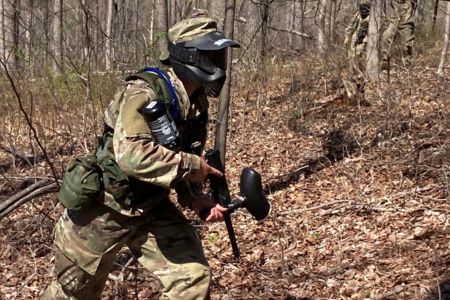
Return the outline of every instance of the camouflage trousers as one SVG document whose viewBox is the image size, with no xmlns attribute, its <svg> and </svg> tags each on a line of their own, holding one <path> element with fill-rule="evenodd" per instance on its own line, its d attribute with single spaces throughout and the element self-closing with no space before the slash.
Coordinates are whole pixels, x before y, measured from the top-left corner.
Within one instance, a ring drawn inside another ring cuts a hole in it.
<svg viewBox="0 0 450 300">
<path fill-rule="evenodd" d="M 400 39 L 402 51 L 403 58 L 407 64 L 409 63 L 412 55 L 412 51 L 415 37 L 414 32 L 414 23 L 400 24 L 397 22 L 390 22 L 387 27 L 382 33 L 380 46 L 381 56 L 382 63 L 386 65 L 389 60 L 392 46 L 397 33 Z"/>
<path fill-rule="evenodd" d="M 364 100 L 364 96 L 365 82 L 364 78 L 365 62 L 365 43 L 363 48 L 359 48 L 358 51 L 348 53 L 350 55 L 349 62 L 348 75 L 343 77 L 343 82 L 347 97 L 350 105 L 357 105 L 361 104 Z"/>
<path fill-rule="evenodd" d="M 360 43 L 354 43 L 352 40 L 352 43 L 348 53 L 351 58 L 359 58 L 364 56 L 367 44 L 367 41 L 364 41 Z"/>
<path fill-rule="evenodd" d="M 123 246 L 128 246 L 141 264 L 159 278 L 163 287 L 161 299 L 209 299 L 209 289 L 211 274 L 208 264 L 204 255 L 201 243 L 194 229 L 172 203 L 167 199 L 160 203 L 144 216 L 133 216 L 125 215 L 106 205 L 99 205 L 89 210 L 78 213 L 66 211 L 57 223 L 55 231 L 55 271 L 56 279 L 41 296 L 41 300 L 78 299 L 88 300 L 93 299 L 99 299 L 117 254 Z"/>
</svg>

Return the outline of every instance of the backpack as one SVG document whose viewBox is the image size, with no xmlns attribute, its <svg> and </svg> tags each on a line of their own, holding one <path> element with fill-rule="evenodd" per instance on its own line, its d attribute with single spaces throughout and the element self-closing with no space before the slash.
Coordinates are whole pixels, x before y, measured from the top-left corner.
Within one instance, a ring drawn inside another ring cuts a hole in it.
<svg viewBox="0 0 450 300">
<path fill-rule="evenodd" d="M 65 170 L 61 187 L 57 197 L 61 204 L 69 210 L 78 211 L 91 207 L 99 201 L 104 192 L 111 194 L 117 202 L 127 206 L 131 203 L 132 195 L 128 177 L 120 168 L 116 161 L 110 158 L 107 150 L 112 142 L 113 129 L 105 128 L 101 141 L 95 152 L 86 155 L 78 156 L 71 160 Z M 148 83 L 160 99 L 164 99 L 167 107 L 173 119 L 176 120 L 179 118 L 179 107 L 177 97 L 173 86 L 169 79 L 167 74 L 157 68 L 147 68 L 126 78 L 126 81 L 141 79 Z"/>
</svg>

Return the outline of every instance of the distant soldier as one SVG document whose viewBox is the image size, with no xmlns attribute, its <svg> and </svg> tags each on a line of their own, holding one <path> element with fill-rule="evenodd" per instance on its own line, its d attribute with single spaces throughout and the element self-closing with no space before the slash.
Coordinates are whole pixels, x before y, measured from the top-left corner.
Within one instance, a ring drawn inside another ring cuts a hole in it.
<svg viewBox="0 0 450 300">
<path fill-rule="evenodd" d="M 350 22 L 345 31 L 345 36 L 344 45 L 348 45 L 350 43 L 349 53 L 351 57 L 361 57 L 364 55 L 367 43 L 367 37 L 369 22 L 369 17 L 371 4 L 367 2 L 364 2 L 359 5 L 359 9 L 353 17 Z"/>
<path fill-rule="evenodd" d="M 412 54 L 412 49 L 415 37 L 414 35 L 415 25 L 415 12 L 417 5 L 417 0 L 391 0 L 390 2 L 392 9 L 392 14 L 389 18 L 389 22 L 381 37 L 381 50 L 382 68 L 386 70 L 389 63 L 391 48 L 396 34 L 398 33 L 401 43 L 404 64 L 409 64 Z"/>
<path fill-rule="evenodd" d="M 344 45 L 350 45 L 348 53 L 351 59 L 350 62 L 350 68 L 351 74 L 349 80 L 344 80 L 344 84 L 349 101 L 352 105 L 360 103 L 364 100 L 364 76 L 363 72 L 364 68 L 364 60 L 368 36 L 367 38 L 368 31 L 370 10 L 371 4 L 365 0 L 364 2 L 360 3 L 358 10 L 351 20 L 345 31 L 345 36 Z"/>
</svg>

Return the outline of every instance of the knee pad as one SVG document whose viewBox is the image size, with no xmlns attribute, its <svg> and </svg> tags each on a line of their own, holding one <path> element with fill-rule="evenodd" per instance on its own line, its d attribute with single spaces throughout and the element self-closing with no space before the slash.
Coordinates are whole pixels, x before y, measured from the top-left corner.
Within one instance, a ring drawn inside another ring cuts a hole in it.
<svg viewBox="0 0 450 300">
<path fill-rule="evenodd" d="M 79 296 L 80 293 L 87 285 L 93 278 L 93 276 L 89 274 L 82 269 L 66 257 L 59 249 L 55 249 L 55 270 L 58 283 L 60 284 L 63 290 L 67 295 L 75 297 Z"/>
</svg>

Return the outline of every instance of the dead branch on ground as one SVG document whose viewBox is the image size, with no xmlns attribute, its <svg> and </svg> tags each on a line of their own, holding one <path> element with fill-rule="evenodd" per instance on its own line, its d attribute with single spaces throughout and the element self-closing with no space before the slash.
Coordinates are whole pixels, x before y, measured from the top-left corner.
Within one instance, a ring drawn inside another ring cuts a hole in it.
<svg viewBox="0 0 450 300">
<path fill-rule="evenodd" d="M 47 180 L 42 180 L 37 182 L 26 188 L 26 189 L 15 194 L 1 203 L 0 208 L 0 220 L 11 212 L 25 203 L 37 197 L 50 193 L 56 192 L 59 188 L 59 182 L 51 182 Z"/>
</svg>

